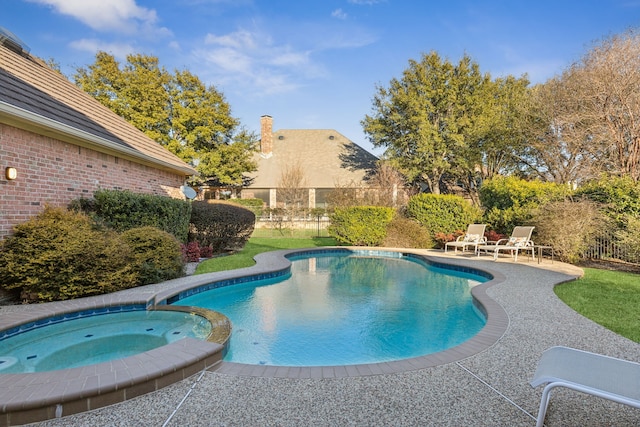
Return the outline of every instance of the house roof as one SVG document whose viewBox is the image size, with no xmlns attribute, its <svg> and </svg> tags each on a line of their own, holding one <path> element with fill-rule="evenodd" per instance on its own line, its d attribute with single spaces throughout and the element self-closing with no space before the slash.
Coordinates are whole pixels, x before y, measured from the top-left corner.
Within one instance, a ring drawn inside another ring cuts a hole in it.
<svg viewBox="0 0 640 427">
<path fill-rule="evenodd" d="M 48 136 L 136 162 L 187 176 L 196 174 L 195 170 L 172 153 L 66 79 L 63 75 L 49 67 L 40 60 L 25 53 L 20 54 L 0 45 L 0 122 Z"/>
<path fill-rule="evenodd" d="M 300 166 L 304 172 L 304 187 L 311 188 L 333 188 L 337 186 L 354 185 L 361 185 L 374 171 L 378 158 L 351 141 L 343 135 L 333 129 L 321 129 L 317 130 L 279 130 L 273 133 L 273 147 L 271 155 L 257 154 L 255 158 L 258 164 L 257 171 L 249 174 L 254 180 L 248 188 L 278 188 L 283 172 L 292 167 Z"/>
</svg>

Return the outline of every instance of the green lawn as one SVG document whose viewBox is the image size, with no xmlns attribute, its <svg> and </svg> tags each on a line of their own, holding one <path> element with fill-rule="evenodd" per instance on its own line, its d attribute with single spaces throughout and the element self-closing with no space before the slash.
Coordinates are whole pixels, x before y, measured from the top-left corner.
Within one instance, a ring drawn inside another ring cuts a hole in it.
<svg viewBox="0 0 640 427">
<path fill-rule="evenodd" d="M 285 238 L 274 238 L 252 237 L 241 251 L 235 254 L 207 260 L 199 264 L 196 270 L 195 274 L 207 273 L 234 269 L 252 266 L 255 264 L 253 257 L 259 253 L 276 250 L 326 246 L 334 246 L 339 244 L 333 238 L 327 237 Z"/>
<path fill-rule="evenodd" d="M 599 324 L 615 332 L 636 342 L 640 343 L 640 275 L 631 273 L 589 268 L 584 268 L 585 275 L 581 279 L 556 286 L 555 291 L 559 298 L 579 313 Z"/>
</svg>

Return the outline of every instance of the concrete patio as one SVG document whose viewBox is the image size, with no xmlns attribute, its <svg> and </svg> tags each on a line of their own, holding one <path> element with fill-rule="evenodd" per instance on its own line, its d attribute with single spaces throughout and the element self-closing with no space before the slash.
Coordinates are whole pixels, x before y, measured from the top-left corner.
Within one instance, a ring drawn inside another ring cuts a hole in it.
<svg viewBox="0 0 640 427">
<path fill-rule="evenodd" d="M 576 267 L 545 259 L 541 264 L 523 257 L 516 264 L 507 256 L 494 263 L 489 257 L 447 254 L 437 251 L 420 251 L 439 261 L 482 268 L 505 278 L 487 289 L 488 295 L 505 309 L 508 317 L 508 326 L 503 336 L 491 347 L 464 359 L 436 366 L 375 375 L 295 378 L 262 375 L 259 369 L 239 372 L 236 366 L 226 362 L 162 389 L 125 402 L 88 412 L 39 423 L 44 426 L 285 426 L 369 426 L 373 425 L 414 426 L 446 425 L 457 426 L 533 426 L 542 390 L 530 388 L 529 383 L 541 353 L 550 346 L 564 345 L 635 361 L 640 361 L 640 345 L 613 333 L 577 314 L 558 299 L 553 292 L 554 285 L 572 279 L 582 272 Z M 640 426 L 640 411 L 593 397 L 560 389 L 552 397 L 546 420 L 546 426 Z"/>
</svg>

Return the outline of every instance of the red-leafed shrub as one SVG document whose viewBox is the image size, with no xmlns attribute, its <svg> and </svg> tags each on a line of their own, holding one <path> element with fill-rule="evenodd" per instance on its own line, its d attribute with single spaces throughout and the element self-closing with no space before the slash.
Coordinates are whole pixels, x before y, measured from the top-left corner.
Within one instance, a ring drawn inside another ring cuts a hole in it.
<svg viewBox="0 0 640 427">
<path fill-rule="evenodd" d="M 186 244 L 181 245 L 182 249 L 183 256 L 186 262 L 198 262 L 200 257 L 200 248 L 198 242 L 194 241 Z"/>
</svg>

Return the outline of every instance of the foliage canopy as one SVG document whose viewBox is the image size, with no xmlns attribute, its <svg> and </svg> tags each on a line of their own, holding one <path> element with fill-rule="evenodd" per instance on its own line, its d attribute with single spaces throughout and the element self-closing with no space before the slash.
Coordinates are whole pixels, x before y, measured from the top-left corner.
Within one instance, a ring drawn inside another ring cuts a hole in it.
<svg viewBox="0 0 640 427">
<path fill-rule="evenodd" d="M 198 77 L 186 70 L 177 70 L 172 74 L 161 66 L 157 57 L 139 54 L 128 55 L 125 64 L 120 65 L 113 55 L 98 51 L 94 63 L 85 68 L 78 68 L 74 78 L 76 85 L 159 143 L 196 168 L 201 175 L 200 181 L 212 180 L 223 185 L 240 186 L 243 182 L 243 173 L 254 171 L 257 167 L 252 158 L 257 136 L 241 127 L 239 121 L 231 115 L 231 110 L 222 93 L 213 86 L 206 87 Z"/>
</svg>

